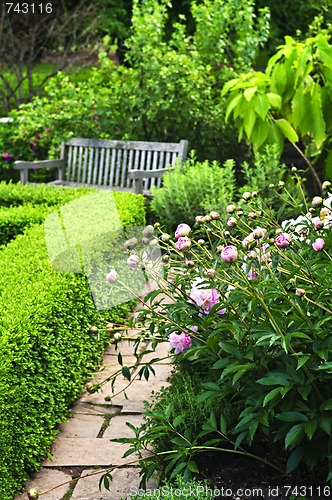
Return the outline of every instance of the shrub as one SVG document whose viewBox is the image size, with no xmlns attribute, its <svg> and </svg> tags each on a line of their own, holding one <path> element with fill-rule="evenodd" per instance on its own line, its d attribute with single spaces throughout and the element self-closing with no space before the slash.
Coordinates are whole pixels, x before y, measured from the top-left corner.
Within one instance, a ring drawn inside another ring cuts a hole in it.
<svg viewBox="0 0 332 500">
<path fill-rule="evenodd" d="M 1 249 L 0 270 L 2 278 L 0 285 L 0 305 L 1 323 L 0 346 L 0 454 L 2 458 L 0 465 L 1 476 L 0 495 L 3 500 L 11 500 L 27 478 L 27 472 L 39 469 L 40 462 L 46 455 L 56 433 L 56 425 L 67 418 L 70 405 L 74 402 L 91 371 L 97 364 L 108 336 L 105 326 L 105 321 L 122 322 L 132 307 L 132 301 L 109 310 L 97 311 L 85 276 L 69 273 L 59 273 L 51 266 L 42 225 L 36 223 Z M 115 193 L 117 205 L 123 225 L 144 224 L 144 206 L 143 197 L 125 193 Z M 1 185 L 6 202 L 43 201 L 49 187 Z M 79 195 L 71 190 L 57 190 L 58 196 L 50 189 L 52 203 L 62 202 Z M 39 210 L 43 210 L 43 205 L 33 208 L 28 205 L 4 210 L 8 213 L 30 213 L 34 218 Z M 98 327 L 98 334 L 90 330 L 93 325 Z"/>
<path fill-rule="evenodd" d="M 54 208 L 41 205 L 37 207 L 34 207 L 30 205 L 25 205 L 11 208 L 0 208 L 0 245 L 6 244 L 11 240 L 15 238 L 18 234 L 22 234 L 25 228 L 37 223 L 42 223 L 47 215 Z"/>
<path fill-rule="evenodd" d="M 231 220 L 224 226 L 218 213 L 212 212 L 205 218 L 199 217 L 194 229 L 183 223 L 178 226 L 174 239 L 161 236 L 160 244 L 165 251 L 162 277 L 152 265 L 150 272 L 159 282 L 160 288 L 146 296 L 147 308 L 140 311 L 140 320 L 147 323 L 146 339 L 151 340 L 152 345 L 169 340 L 175 367 L 185 370 L 189 362 L 193 369 L 208 368 L 208 381 L 204 383 L 204 392 L 198 396 L 198 402 L 222 401 L 220 421 L 211 415 L 199 438 L 206 438 L 205 445 L 198 446 L 198 436 L 190 436 L 189 429 L 183 436 L 176 431 L 184 416 L 169 419 L 170 409 L 166 413 L 168 431 L 172 430 L 177 449 L 164 456 L 167 474 L 181 474 L 187 477 L 198 471 L 194 455 L 206 447 L 222 450 L 233 445 L 233 453 L 251 453 L 257 442 L 275 442 L 279 447 L 278 464 L 283 458 L 286 473 L 301 469 L 312 474 L 317 480 L 332 479 L 330 464 L 332 397 L 330 379 L 332 363 L 331 355 L 332 221 L 332 195 L 327 193 L 313 198 L 309 205 L 304 198 L 299 217 L 280 223 L 271 217 L 263 199 L 247 191 L 243 196 L 241 211 L 230 205 L 226 208 Z M 222 409 L 224 405 L 238 405 L 239 417 L 229 427 Z M 150 444 L 148 430 L 134 443 L 135 450 Z M 147 478 L 159 464 L 159 457 L 150 459 Z M 284 188 L 278 187 L 290 205 L 298 206 Z M 164 431 L 165 417 L 161 427 L 156 426 L 154 435 Z M 330 189 L 332 183 L 326 182 L 321 188 Z M 295 171 L 293 180 L 300 182 Z M 171 300 L 164 301 L 163 293 Z"/>
<path fill-rule="evenodd" d="M 209 211 L 217 207 L 222 212 L 226 207 L 226 200 L 234 195 L 235 185 L 234 166 L 235 162 L 231 160 L 226 161 L 222 168 L 216 161 L 211 163 L 207 161 L 203 162 L 198 162 L 193 158 L 186 161 L 182 168 L 177 168 L 165 174 L 163 178 L 163 187 L 159 189 L 157 188 L 152 188 L 153 198 L 151 202 L 151 209 L 160 220 L 167 221 L 165 224 L 169 231 L 183 220 L 187 220 L 190 225 L 194 222 L 195 214 Z"/>
<path fill-rule="evenodd" d="M 292 216 L 295 208 L 290 206 L 285 200 L 268 187 L 271 183 L 277 186 L 282 183 L 297 202 L 301 202 L 302 194 L 290 175 L 285 164 L 280 163 L 278 150 L 274 145 L 266 148 L 261 153 L 257 153 L 251 162 L 243 162 L 240 167 L 235 167 L 235 161 L 229 158 L 222 167 L 216 162 L 199 162 L 193 157 L 187 160 L 182 168 L 177 168 L 165 174 L 163 178 L 163 188 L 151 188 L 154 196 L 151 202 L 150 208 L 155 217 L 163 222 L 167 230 L 175 229 L 178 224 L 185 220 L 189 224 L 193 224 L 195 220 L 195 215 L 216 210 L 222 214 L 226 214 L 226 205 L 232 202 L 241 204 L 241 196 L 243 192 L 250 190 L 259 191 L 269 208 L 272 214 L 277 213 L 278 217 Z"/>
</svg>

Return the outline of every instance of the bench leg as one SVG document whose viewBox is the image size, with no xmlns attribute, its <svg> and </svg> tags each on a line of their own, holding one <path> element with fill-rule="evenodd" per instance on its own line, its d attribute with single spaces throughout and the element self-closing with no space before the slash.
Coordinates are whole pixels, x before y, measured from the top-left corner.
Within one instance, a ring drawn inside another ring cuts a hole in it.
<svg viewBox="0 0 332 500">
<path fill-rule="evenodd" d="M 28 181 L 28 169 L 23 169 L 21 170 L 20 171 L 20 180 L 21 184 L 25 185 Z"/>
<path fill-rule="evenodd" d="M 134 179 L 134 190 L 135 194 L 142 194 L 143 192 L 143 184 L 142 179 Z"/>
</svg>

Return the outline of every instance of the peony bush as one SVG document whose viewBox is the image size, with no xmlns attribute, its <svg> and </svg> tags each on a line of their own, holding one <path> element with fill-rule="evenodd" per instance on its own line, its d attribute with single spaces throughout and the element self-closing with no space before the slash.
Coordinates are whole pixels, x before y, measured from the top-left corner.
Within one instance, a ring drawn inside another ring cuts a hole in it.
<svg viewBox="0 0 332 500">
<path fill-rule="evenodd" d="M 158 236 L 162 255 L 162 269 L 156 260 L 147 261 L 131 250 L 130 258 L 135 257 L 135 268 L 142 266 L 159 286 L 145 297 L 145 306 L 133 320 L 141 332 L 136 342 L 150 341 L 153 348 L 160 342 L 168 342 L 176 371 L 189 370 L 204 374 L 203 388 L 196 402 L 212 405 L 216 401 L 220 401 L 218 419 L 211 414 L 209 421 L 205 423 L 199 436 L 176 435 L 181 415 L 171 421 L 161 417 L 155 431 L 142 426 L 140 441 L 136 436 L 132 451 L 151 445 L 165 426 L 174 433 L 173 448 L 163 459 L 168 462 L 167 471 L 189 475 L 198 471 L 194 453 L 205 449 L 225 449 L 253 455 L 256 443 L 264 443 L 269 456 L 272 449 L 277 450 L 276 463 L 286 473 L 300 469 L 309 470 L 316 477 L 323 475 L 326 480 L 332 480 L 331 456 L 332 444 L 332 388 L 331 384 L 332 362 L 332 192 L 330 182 L 322 185 L 323 194 L 308 201 L 303 196 L 302 209 L 297 218 L 277 222 L 257 192 L 244 192 L 240 205 L 228 205 L 226 211 L 228 219 L 225 224 L 217 212 L 197 214 L 193 228 L 184 222 L 178 226 L 174 236 L 165 233 L 158 222 L 145 244 Z M 295 201 L 285 186 L 271 188 L 294 208 Z M 223 408 L 236 407 L 231 421 L 223 412 Z M 155 456 L 150 459 L 149 476 L 157 460 Z M 293 168 L 294 180 L 301 185 L 297 173 Z M 121 282 L 121 276 L 117 276 L 117 287 Z"/>
</svg>

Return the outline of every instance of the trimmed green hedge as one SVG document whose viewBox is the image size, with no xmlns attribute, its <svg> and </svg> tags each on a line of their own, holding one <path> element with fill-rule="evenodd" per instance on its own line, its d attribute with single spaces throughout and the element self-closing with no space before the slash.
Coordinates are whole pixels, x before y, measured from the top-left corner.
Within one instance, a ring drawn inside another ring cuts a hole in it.
<svg viewBox="0 0 332 500">
<path fill-rule="evenodd" d="M 4 206 L 8 207 L 21 205 L 29 203 L 35 205 L 44 204 L 52 206 L 66 203 L 85 195 L 96 191 L 89 188 L 78 188 L 60 187 L 53 185 L 42 184 L 34 185 L 15 183 L 0 182 L 0 206 Z"/>
<path fill-rule="evenodd" d="M 13 239 L 18 235 L 23 233 L 26 227 L 29 227 L 37 223 L 42 223 L 45 219 L 45 217 L 55 208 L 44 205 L 40 205 L 36 207 L 30 204 L 26 205 L 9 207 L 0 207 L 0 245 L 4 245 Z"/>
<path fill-rule="evenodd" d="M 0 458 L 0 500 L 12 500 L 26 482 L 28 472 L 38 469 L 41 461 L 47 454 L 56 433 L 56 425 L 67 419 L 69 406 L 76 400 L 93 368 L 98 364 L 107 336 L 104 326 L 107 321 L 118 321 L 126 316 L 133 304 L 127 303 L 105 311 L 97 311 L 85 276 L 57 272 L 50 266 L 43 225 L 34 224 L 0 250 L 0 315 L 1 319 L 0 342 Z M 144 225 L 144 198 L 127 193 L 116 193 L 115 198 L 123 226 Z M 39 199 L 30 187 L 19 192 L 23 186 L 7 191 L 7 199 L 21 201 L 28 198 Z M 90 332 L 91 325 L 96 325 L 100 331 L 98 335 Z M 68 189 L 69 194 L 60 196 L 77 196 Z"/>
</svg>

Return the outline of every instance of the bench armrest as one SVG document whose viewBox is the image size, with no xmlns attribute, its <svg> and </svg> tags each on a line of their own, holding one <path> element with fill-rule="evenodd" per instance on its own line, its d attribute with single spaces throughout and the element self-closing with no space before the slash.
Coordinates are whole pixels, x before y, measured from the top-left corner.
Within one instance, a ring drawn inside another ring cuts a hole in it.
<svg viewBox="0 0 332 500">
<path fill-rule="evenodd" d="M 133 180 L 134 182 L 134 190 L 135 194 L 142 194 L 143 192 L 143 185 L 142 181 L 143 179 L 152 178 L 157 178 L 162 177 L 165 173 L 169 171 L 169 169 L 165 168 L 163 169 L 153 170 L 141 171 L 143 170 L 133 169 L 128 171 L 128 178 Z"/>
<path fill-rule="evenodd" d="M 65 161 L 61 159 L 57 159 L 53 160 L 28 161 L 21 161 L 19 160 L 14 162 L 13 166 L 15 170 L 20 170 L 20 180 L 22 184 L 28 183 L 28 171 L 34 169 L 49 168 L 47 169 L 57 168 L 59 175 L 59 179 L 62 179 L 62 173 L 65 167 Z"/>
</svg>

